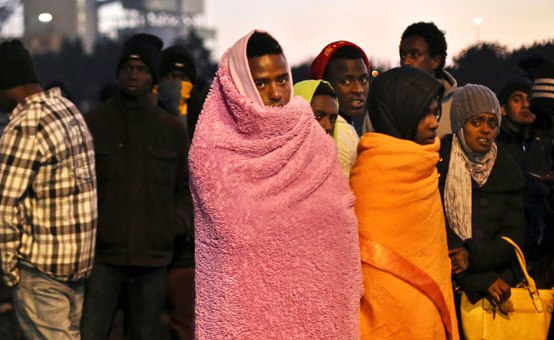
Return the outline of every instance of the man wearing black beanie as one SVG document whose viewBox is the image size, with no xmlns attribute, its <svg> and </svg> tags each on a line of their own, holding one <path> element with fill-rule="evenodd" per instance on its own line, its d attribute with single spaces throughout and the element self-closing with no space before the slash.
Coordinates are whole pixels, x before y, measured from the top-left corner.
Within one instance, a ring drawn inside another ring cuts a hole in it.
<svg viewBox="0 0 554 340">
<path fill-rule="evenodd" d="M 132 36 L 125 42 L 117 68 L 119 92 L 84 117 L 93 135 L 97 166 L 99 219 L 97 239 L 96 258 L 91 276 L 87 284 L 81 329 L 82 339 L 103 339 L 107 338 L 114 312 L 121 294 L 126 293 L 129 304 L 129 338 L 157 339 L 165 297 L 167 268 L 172 258 L 174 237 L 185 230 L 191 229 L 192 203 L 188 186 L 187 153 L 187 134 L 183 124 L 155 104 L 151 96 L 151 90 L 158 78 L 160 53 L 163 43 L 157 36 L 143 33 Z"/>
<path fill-rule="evenodd" d="M 526 235 L 524 252 L 529 264 L 534 265 L 540 256 L 539 249 L 543 242 L 548 220 L 547 200 L 552 186 L 544 177 L 552 170 L 553 163 L 552 158 L 552 140 L 537 132 L 537 113 L 531 110 L 531 96 L 533 83 L 524 77 L 510 79 L 506 82 L 497 95 L 501 106 L 503 116 L 498 141 L 505 145 L 507 150 L 519 166 L 527 180 L 523 198 L 526 222 Z"/>
<path fill-rule="evenodd" d="M 190 53 L 182 46 L 178 45 L 174 45 L 163 50 L 161 54 L 160 72 L 161 78 L 159 83 L 155 90 L 157 94 L 160 106 L 173 115 L 181 117 L 183 122 L 187 125 L 188 103 L 191 98 L 191 92 L 194 86 L 196 78 L 196 71 L 194 61 Z"/>
<path fill-rule="evenodd" d="M 38 83 L 30 55 L 18 39 L 0 44 L 0 109 L 10 111 L 8 123 L 0 140 L 0 251 L 2 280 L 9 286 L 14 287 L 14 309 L 26 338 L 35 339 L 78 339 L 85 284 L 85 280 L 91 272 L 93 261 L 97 218 L 96 201 L 96 185 L 92 137 L 82 116 L 73 103 L 61 96 L 60 89 L 56 87 L 44 92 Z"/>
</svg>

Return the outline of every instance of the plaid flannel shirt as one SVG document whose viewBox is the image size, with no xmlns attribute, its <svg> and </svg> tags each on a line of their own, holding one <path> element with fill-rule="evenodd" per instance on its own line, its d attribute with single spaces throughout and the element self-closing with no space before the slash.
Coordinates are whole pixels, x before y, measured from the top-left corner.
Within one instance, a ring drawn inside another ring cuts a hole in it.
<svg viewBox="0 0 554 340">
<path fill-rule="evenodd" d="M 0 245 L 1 267 L 4 281 L 11 287 L 19 282 L 18 263 L 31 266 L 59 281 L 73 281 L 88 277 L 93 264 L 97 220 L 96 183 L 92 137 L 80 112 L 71 102 L 61 96 L 59 87 L 29 96 L 12 111 L 9 122 L 0 139 Z"/>
</svg>

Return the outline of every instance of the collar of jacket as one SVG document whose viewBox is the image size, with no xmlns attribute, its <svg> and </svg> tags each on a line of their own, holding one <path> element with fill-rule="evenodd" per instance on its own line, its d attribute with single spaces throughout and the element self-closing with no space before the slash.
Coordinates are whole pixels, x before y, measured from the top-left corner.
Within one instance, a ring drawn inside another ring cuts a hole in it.
<svg viewBox="0 0 554 340">
<path fill-rule="evenodd" d="M 511 139 L 519 143 L 521 143 L 531 139 L 532 133 L 531 125 L 522 126 L 514 123 L 509 119 L 503 116 L 502 123 L 500 129 L 502 134 L 506 134 Z"/>
<path fill-rule="evenodd" d="M 134 121 L 142 121 L 150 110 L 153 105 L 153 100 L 150 96 L 150 93 L 140 97 L 133 97 L 125 96 L 122 92 L 118 92 L 115 97 L 117 106 L 122 116 L 125 120 Z"/>
</svg>

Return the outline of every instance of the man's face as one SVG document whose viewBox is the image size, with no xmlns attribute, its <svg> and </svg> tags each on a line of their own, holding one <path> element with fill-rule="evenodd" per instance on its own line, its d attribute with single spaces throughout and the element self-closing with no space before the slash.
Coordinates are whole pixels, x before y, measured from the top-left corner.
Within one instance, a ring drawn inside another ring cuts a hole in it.
<svg viewBox="0 0 554 340">
<path fill-rule="evenodd" d="M 401 66 L 409 66 L 417 68 L 426 72 L 434 76 L 434 72 L 441 66 L 442 56 L 431 57 L 428 44 L 422 36 L 414 35 L 413 36 L 409 36 L 402 40 L 399 47 L 400 61 Z"/>
<path fill-rule="evenodd" d="M 528 93 L 521 91 L 514 91 L 508 98 L 505 104 L 502 105 L 502 115 L 506 117 L 518 125 L 530 125 L 535 121 L 536 117 L 529 109 L 530 97 Z"/>
<path fill-rule="evenodd" d="M 334 130 L 335 125 L 338 115 L 338 108 L 337 101 L 333 97 L 325 95 L 317 95 L 312 98 L 311 107 L 314 113 L 315 117 L 318 122 L 322 127 L 328 134 L 332 135 Z"/>
<path fill-rule="evenodd" d="M 248 61 L 251 74 L 256 87 L 265 106 L 282 106 L 287 104 L 290 99 L 292 90 L 291 83 L 288 72 L 288 65 L 283 55 L 279 54 L 267 54 L 259 57 L 248 58 Z"/>
<path fill-rule="evenodd" d="M 339 111 L 344 115 L 351 117 L 355 117 L 363 114 L 365 110 L 369 86 L 369 75 L 367 67 L 362 58 L 358 59 L 337 59 L 333 60 L 328 64 L 326 74 L 327 79 L 331 84 L 337 95 L 339 103 Z"/>
<path fill-rule="evenodd" d="M 119 86 L 123 93 L 133 96 L 143 96 L 150 92 L 153 84 L 153 78 L 149 67 L 143 62 L 139 60 L 127 60 L 121 66 L 118 74 Z"/>
</svg>

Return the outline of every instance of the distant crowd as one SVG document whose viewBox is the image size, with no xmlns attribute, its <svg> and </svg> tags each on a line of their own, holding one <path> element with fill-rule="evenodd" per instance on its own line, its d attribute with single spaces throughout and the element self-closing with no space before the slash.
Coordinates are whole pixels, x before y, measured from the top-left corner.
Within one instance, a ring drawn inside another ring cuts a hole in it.
<svg viewBox="0 0 554 340">
<path fill-rule="evenodd" d="M 463 316 L 461 305 L 487 303 L 497 314 L 509 317 L 514 311 L 510 291 L 524 281 L 527 270 L 540 288 L 554 288 L 554 62 L 538 57 L 523 63 L 522 74 L 513 74 L 497 94 L 482 84 L 459 84 L 444 68 L 448 49 L 444 33 L 433 22 L 417 22 L 407 27 L 399 38 L 400 66 L 373 76 L 367 54 L 353 42 L 342 40 L 328 43 L 311 63 L 308 80 L 295 83 L 280 43 L 267 32 L 253 29 L 224 53 L 206 99 L 196 91 L 197 78 L 194 56 L 180 44 L 164 48 L 161 38 L 144 32 L 127 38 L 116 66 L 117 86 L 104 89 L 102 104 L 83 115 L 68 97 L 71 89 L 40 86 L 30 54 L 18 39 L 0 43 L 0 109 L 9 115 L 0 142 L 0 337 L 7 339 L 443 339 L 466 339 L 472 326 Z M 548 337 L 544 330 L 523 330 L 539 339 Z M 523 249 L 527 266 L 518 263 L 516 248 Z"/>
</svg>

